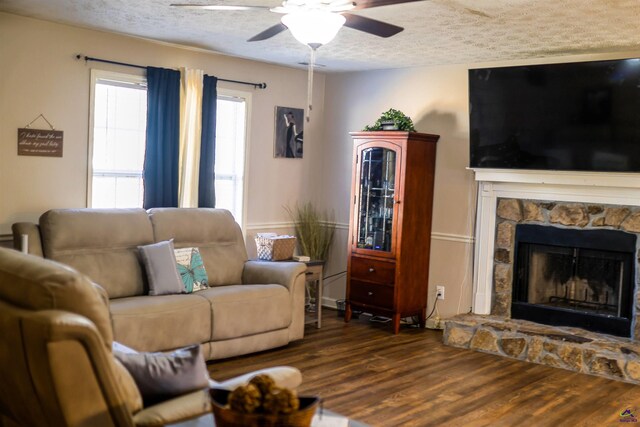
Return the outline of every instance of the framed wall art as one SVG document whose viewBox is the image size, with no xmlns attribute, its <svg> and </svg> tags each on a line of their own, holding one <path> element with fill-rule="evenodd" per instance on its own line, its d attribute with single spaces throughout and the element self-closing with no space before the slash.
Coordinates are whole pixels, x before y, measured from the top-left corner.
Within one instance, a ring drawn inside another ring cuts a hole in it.
<svg viewBox="0 0 640 427">
<path fill-rule="evenodd" d="M 275 130 L 274 153 L 274 158 L 303 158 L 303 139 L 304 109 L 298 108 L 275 106 Z"/>
</svg>

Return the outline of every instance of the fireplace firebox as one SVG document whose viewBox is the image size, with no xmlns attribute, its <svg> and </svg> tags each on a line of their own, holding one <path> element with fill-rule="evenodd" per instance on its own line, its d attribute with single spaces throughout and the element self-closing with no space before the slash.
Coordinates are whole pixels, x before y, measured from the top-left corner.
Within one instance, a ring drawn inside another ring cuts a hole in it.
<svg viewBox="0 0 640 427">
<path fill-rule="evenodd" d="M 592 331 L 627 337 L 631 335 L 633 288 L 635 272 L 636 235 L 616 230 L 582 230 L 530 224 L 517 224 L 515 236 L 514 270 L 511 317 L 552 325 L 580 327 Z"/>
</svg>

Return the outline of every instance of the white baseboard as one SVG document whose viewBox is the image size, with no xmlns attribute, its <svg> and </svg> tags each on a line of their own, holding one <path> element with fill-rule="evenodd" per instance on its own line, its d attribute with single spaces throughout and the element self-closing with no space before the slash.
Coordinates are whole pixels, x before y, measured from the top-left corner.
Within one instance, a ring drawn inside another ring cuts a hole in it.
<svg viewBox="0 0 640 427">
<path fill-rule="evenodd" d="M 337 309 L 336 299 L 332 298 L 324 297 L 322 299 L 322 306 L 325 307 L 336 309 Z"/>
<path fill-rule="evenodd" d="M 429 329 L 442 330 L 444 326 L 443 323 L 443 319 L 437 318 L 429 318 L 431 319 L 427 319 L 425 328 Z"/>
</svg>

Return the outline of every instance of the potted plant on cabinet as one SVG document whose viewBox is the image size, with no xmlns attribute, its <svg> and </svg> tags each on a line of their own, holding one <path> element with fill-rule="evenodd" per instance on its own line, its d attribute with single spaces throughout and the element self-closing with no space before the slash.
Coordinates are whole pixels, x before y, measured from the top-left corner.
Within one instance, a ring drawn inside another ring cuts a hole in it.
<svg viewBox="0 0 640 427">
<path fill-rule="evenodd" d="M 400 111 L 392 108 L 382 114 L 374 124 L 365 126 L 364 131 L 398 130 L 403 131 L 412 132 L 416 131 L 413 123 L 411 119 Z"/>
</svg>

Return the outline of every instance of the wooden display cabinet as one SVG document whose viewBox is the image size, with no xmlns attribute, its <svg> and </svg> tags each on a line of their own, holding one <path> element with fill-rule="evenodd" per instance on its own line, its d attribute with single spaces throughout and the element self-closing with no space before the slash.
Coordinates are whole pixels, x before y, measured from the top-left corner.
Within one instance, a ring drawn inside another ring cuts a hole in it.
<svg viewBox="0 0 640 427">
<path fill-rule="evenodd" d="M 421 327 L 425 327 L 428 284 L 433 194 L 437 135 L 398 131 L 377 131 L 373 132 L 351 132 L 354 142 L 354 169 L 351 192 L 350 228 L 345 321 L 349 322 L 354 308 L 366 312 L 392 318 L 393 332 L 398 334 L 401 317 L 418 316 Z"/>
</svg>

